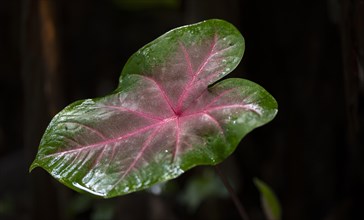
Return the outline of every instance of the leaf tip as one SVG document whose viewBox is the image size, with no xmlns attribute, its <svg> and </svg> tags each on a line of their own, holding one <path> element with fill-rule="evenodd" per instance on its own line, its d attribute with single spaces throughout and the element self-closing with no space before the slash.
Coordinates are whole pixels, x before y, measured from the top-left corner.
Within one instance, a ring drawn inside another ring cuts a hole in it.
<svg viewBox="0 0 364 220">
<path fill-rule="evenodd" d="M 281 206 L 277 197 L 272 189 L 266 183 L 256 177 L 252 179 L 255 185 L 258 189 L 261 195 L 261 201 L 263 208 L 263 210 L 265 214 L 269 220 L 280 220 L 281 218 Z"/>
<path fill-rule="evenodd" d="M 33 172 L 31 171 L 40 165 L 36 162 L 36 161 L 35 159 L 30 166 L 28 171 L 30 172 L 28 173 Z"/>
</svg>

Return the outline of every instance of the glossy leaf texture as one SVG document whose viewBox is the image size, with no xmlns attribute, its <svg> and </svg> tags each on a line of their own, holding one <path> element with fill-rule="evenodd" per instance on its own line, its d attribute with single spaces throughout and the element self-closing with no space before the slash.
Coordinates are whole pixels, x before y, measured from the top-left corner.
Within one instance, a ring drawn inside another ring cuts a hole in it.
<svg viewBox="0 0 364 220">
<path fill-rule="evenodd" d="M 242 138 L 253 129 L 266 123 L 273 119 L 277 111 L 277 104 L 273 97 L 257 84 L 243 79 L 227 79 L 213 84 L 232 71 L 241 60 L 244 50 L 244 39 L 236 28 L 228 22 L 214 19 L 174 29 L 146 45 L 129 58 L 122 71 L 118 87 L 112 94 L 99 98 L 78 101 L 68 106 L 54 117 L 45 132 L 40 144 L 37 156 L 30 169 L 40 166 L 61 182 L 75 190 L 87 192 L 104 197 L 112 197 L 144 189 L 154 184 L 174 178 L 196 165 L 213 165 L 222 161 L 233 152 Z"/>
</svg>

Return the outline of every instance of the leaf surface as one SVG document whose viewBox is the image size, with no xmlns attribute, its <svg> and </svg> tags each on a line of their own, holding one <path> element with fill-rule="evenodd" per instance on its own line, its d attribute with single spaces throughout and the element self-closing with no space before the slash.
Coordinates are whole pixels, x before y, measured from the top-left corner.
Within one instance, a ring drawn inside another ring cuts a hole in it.
<svg viewBox="0 0 364 220">
<path fill-rule="evenodd" d="M 217 81 L 233 70 L 241 60 L 244 50 L 244 39 L 236 28 L 229 23 L 215 19 L 177 28 L 165 34 L 148 44 L 132 55 L 124 67 L 120 77 L 118 87 L 112 94 L 99 98 L 78 101 L 68 106 L 54 117 L 42 138 L 36 158 L 30 169 L 40 166 L 64 184 L 76 190 L 85 191 L 104 197 L 112 197 L 144 189 L 156 183 L 174 178 L 196 165 L 208 164 L 213 165 L 222 161 L 233 152 L 240 141 L 249 131 L 272 120 L 277 112 L 277 104 L 273 97 L 257 84 L 243 79 L 227 79 L 213 85 Z"/>
</svg>

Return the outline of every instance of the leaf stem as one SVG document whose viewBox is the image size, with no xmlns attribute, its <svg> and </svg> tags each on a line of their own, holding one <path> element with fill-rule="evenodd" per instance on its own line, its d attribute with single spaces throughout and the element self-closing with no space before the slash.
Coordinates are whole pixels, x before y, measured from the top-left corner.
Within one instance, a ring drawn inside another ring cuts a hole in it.
<svg viewBox="0 0 364 220">
<path fill-rule="evenodd" d="M 235 192 L 233 188 L 226 177 L 221 170 L 218 164 L 214 166 L 216 172 L 220 178 L 225 187 L 228 191 L 234 203 L 234 204 L 238 211 L 242 220 L 250 220 L 249 216 L 248 216 L 246 211 L 240 200 Z"/>
</svg>

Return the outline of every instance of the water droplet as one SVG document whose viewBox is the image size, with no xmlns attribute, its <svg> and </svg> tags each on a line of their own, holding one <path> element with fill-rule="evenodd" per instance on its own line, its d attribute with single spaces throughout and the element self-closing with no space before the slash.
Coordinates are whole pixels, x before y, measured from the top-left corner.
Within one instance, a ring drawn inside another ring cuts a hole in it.
<svg viewBox="0 0 364 220">
<path fill-rule="evenodd" d="M 159 184 L 153 185 L 153 186 L 149 188 L 149 190 L 152 194 L 159 195 L 162 193 L 163 189 L 163 187 L 165 183 L 161 183 Z"/>
</svg>

